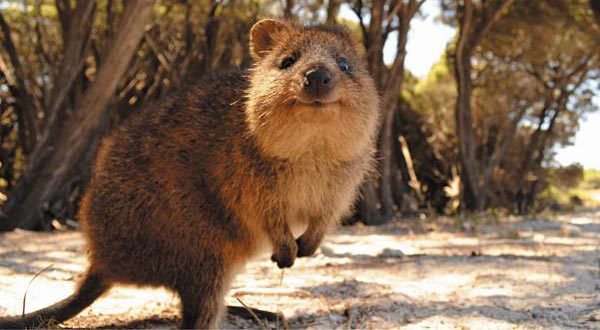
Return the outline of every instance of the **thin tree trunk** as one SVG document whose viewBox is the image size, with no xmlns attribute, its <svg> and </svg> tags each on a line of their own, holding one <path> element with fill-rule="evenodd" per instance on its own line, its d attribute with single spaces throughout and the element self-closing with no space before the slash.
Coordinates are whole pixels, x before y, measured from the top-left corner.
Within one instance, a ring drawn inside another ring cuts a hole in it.
<svg viewBox="0 0 600 330">
<path fill-rule="evenodd" d="M 490 3 L 481 1 L 476 9 L 472 0 L 464 0 L 462 5 L 458 5 L 457 14 L 459 25 L 459 35 L 454 56 L 454 70 L 457 87 L 457 97 L 455 117 L 459 148 L 461 167 L 461 180 L 463 187 L 462 201 L 466 209 L 472 211 L 481 211 L 485 209 L 487 193 L 482 177 L 482 167 L 476 153 L 476 145 L 472 121 L 471 94 L 472 96 L 471 59 L 472 52 L 483 36 L 500 18 L 515 0 L 501 0 Z"/>
<path fill-rule="evenodd" d="M 357 206 L 357 214 L 361 217 L 361 221 L 367 225 L 379 225 L 385 223 L 385 222 L 381 216 L 378 206 L 377 190 L 374 184 L 374 180 L 370 180 L 361 186 L 361 198 Z"/>
<path fill-rule="evenodd" d="M 501 163 L 502 159 L 506 153 L 508 149 L 515 137 L 519 126 L 518 125 L 526 114 L 527 107 L 522 107 L 517 113 L 512 121 L 509 130 L 505 134 L 498 145 L 495 147 L 493 152 L 488 162 L 483 171 L 483 187 L 488 187 L 491 181 L 492 175 L 497 166 Z"/>
<path fill-rule="evenodd" d="M 291 19 L 292 17 L 292 9 L 294 5 L 294 0 L 284 0 L 284 9 L 283 7 L 284 17 L 286 19 Z"/>
<path fill-rule="evenodd" d="M 79 111 L 68 120 L 65 124 L 59 135 L 53 149 L 47 151 L 43 161 L 35 168 L 28 168 L 22 177 L 14 192 L 9 198 L 3 210 L 7 217 L 0 225 L 0 230 L 10 230 L 16 227 L 27 229 L 39 229 L 43 220 L 41 213 L 44 204 L 57 198 L 70 180 L 69 176 L 76 167 L 89 165 L 79 163 L 89 150 L 91 141 L 99 134 L 107 108 L 107 104 L 114 94 L 117 86 L 142 38 L 145 26 L 151 17 L 154 1 L 146 0 L 132 0 L 127 2 L 125 9 L 121 17 L 118 30 L 110 45 L 108 54 L 94 81 L 84 93 Z"/>
<path fill-rule="evenodd" d="M 484 194 L 480 191 L 478 182 L 479 172 L 475 151 L 475 145 L 472 121 L 471 98 L 472 91 L 471 70 L 471 53 L 473 45 L 469 42 L 473 21 L 473 9 L 471 1 L 465 1 L 464 12 L 460 28 L 459 39 L 456 47 L 455 60 L 455 77 L 457 84 L 457 88 L 458 96 L 456 106 L 456 127 L 457 131 L 461 164 L 462 168 L 461 175 L 464 190 L 463 201 L 467 209 L 474 211 L 481 211 L 484 207 Z"/>
<path fill-rule="evenodd" d="M 382 33 L 383 12 L 384 4 L 383 0 L 373 0 L 371 7 L 371 15 L 370 22 L 367 29 L 362 20 L 362 16 L 359 17 L 364 39 L 364 44 L 367 51 L 367 59 L 370 71 L 380 91 L 383 85 L 383 66 L 381 53 L 383 48 Z M 365 224 L 371 225 L 375 225 L 383 223 L 380 213 L 377 184 L 380 180 L 380 177 L 372 177 L 369 181 L 365 182 L 361 188 L 361 197 L 358 202 L 356 207 L 357 215 Z M 358 4 L 362 7 L 362 2 L 358 2 Z M 360 8 L 356 14 L 360 15 Z"/>
<path fill-rule="evenodd" d="M 600 0 L 589 0 L 589 3 L 594 15 L 596 22 L 599 28 L 600 26 Z"/>
<path fill-rule="evenodd" d="M 406 46 L 411 19 L 418 10 L 420 6 L 415 0 L 410 0 L 408 5 L 400 7 L 398 16 L 399 22 L 397 45 L 397 53 L 394 62 L 385 79 L 382 100 L 383 123 L 380 138 L 380 170 L 381 174 L 380 181 L 380 196 L 382 216 L 386 219 L 391 219 L 394 215 L 394 204 L 393 183 L 395 176 L 394 170 L 398 167 L 394 163 L 396 158 L 393 154 L 394 145 L 399 143 L 398 136 L 393 135 L 393 125 L 403 79 L 406 53 Z"/>
<path fill-rule="evenodd" d="M 340 0 L 330 0 L 328 1 L 327 10 L 326 23 L 329 24 L 333 24 L 335 23 L 340 10 L 341 2 Z"/>
</svg>

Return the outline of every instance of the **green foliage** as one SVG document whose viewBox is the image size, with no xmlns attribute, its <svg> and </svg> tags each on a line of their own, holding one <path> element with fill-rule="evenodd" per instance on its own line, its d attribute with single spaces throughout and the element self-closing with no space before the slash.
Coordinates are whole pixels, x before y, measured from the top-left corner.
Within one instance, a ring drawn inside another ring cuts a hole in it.
<svg viewBox="0 0 600 330">
<path fill-rule="evenodd" d="M 549 186 L 540 194 L 540 198 L 544 200 L 546 204 L 553 204 L 562 209 L 571 209 L 578 206 L 591 207 L 596 207 L 600 206 L 600 170 L 590 169 L 584 170 L 580 164 L 568 165 L 570 166 L 549 169 Z"/>
</svg>

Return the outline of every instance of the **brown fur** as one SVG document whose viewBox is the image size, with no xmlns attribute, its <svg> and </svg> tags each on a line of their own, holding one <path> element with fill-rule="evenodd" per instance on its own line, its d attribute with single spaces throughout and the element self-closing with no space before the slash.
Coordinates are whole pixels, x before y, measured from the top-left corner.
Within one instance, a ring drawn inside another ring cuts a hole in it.
<svg viewBox="0 0 600 330">
<path fill-rule="evenodd" d="M 235 273 L 261 249 L 270 248 L 279 267 L 291 267 L 295 258 L 312 255 L 320 243 L 326 230 L 348 212 L 360 183 L 371 165 L 378 117 L 378 99 L 374 84 L 367 71 L 362 46 L 345 30 L 335 27 L 301 27 L 272 20 L 264 20 L 255 25 L 251 33 L 251 48 L 256 64 L 246 75 L 238 72 L 205 81 L 157 106 L 147 109 L 118 129 L 102 143 L 90 184 L 81 206 L 80 217 L 89 246 L 90 267 L 86 281 L 96 283 L 94 290 L 85 290 L 85 285 L 69 299 L 77 302 L 70 313 L 54 313 L 60 322 L 87 306 L 112 284 L 121 283 L 167 287 L 177 292 L 182 300 L 182 326 L 204 328 L 216 325 L 223 305 L 222 300 Z M 329 69 L 334 87 L 318 105 L 303 92 L 304 74 L 317 64 Z M 350 74 L 340 71 L 337 62 L 338 57 L 345 57 L 351 68 Z M 289 69 L 282 69 L 279 63 L 288 56 L 295 56 L 296 62 Z M 21 326 L 36 325 L 41 313 L 25 315 L 29 323 L 17 323 Z M 43 321 L 54 315 L 46 310 Z"/>
</svg>

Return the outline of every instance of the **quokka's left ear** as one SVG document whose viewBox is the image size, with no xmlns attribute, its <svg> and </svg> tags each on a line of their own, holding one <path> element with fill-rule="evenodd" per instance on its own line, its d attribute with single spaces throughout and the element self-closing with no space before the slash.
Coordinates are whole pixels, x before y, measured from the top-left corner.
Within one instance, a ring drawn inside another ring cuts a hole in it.
<svg viewBox="0 0 600 330">
<path fill-rule="evenodd" d="M 288 24 L 282 21 L 273 19 L 263 19 L 252 26 L 250 33 L 250 50 L 252 55 L 255 59 L 259 59 L 266 55 L 272 48 L 274 43 L 274 34 L 288 28 Z"/>
</svg>

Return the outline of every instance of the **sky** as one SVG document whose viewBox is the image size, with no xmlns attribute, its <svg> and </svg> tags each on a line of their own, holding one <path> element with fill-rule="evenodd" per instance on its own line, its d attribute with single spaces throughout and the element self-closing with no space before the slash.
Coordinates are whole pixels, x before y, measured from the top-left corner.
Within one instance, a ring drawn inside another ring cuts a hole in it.
<svg viewBox="0 0 600 330">
<path fill-rule="evenodd" d="M 578 162 L 586 168 L 600 169 L 600 111 L 592 114 L 588 115 L 586 119 L 580 122 L 580 128 L 576 135 L 574 145 L 556 150 L 557 154 L 556 159 L 561 165 L 567 165 Z M 600 107 L 600 97 L 596 97 L 594 103 Z"/>
<path fill-rule="evenodd" d="M 438 61 L 445 49 L 446 45 L 451 39 L 455 33 L 453 28 L 436 21 L 436 17 L 439 16 L 439 0 L 427 0 L 422 7 L 423 17 L 418 17 L 412 20 L 407 46 L 407 56 L 405 62 L 406 68 L 418 77 L 425 77 L 434 63 Z M 556 149 L 556 160 L 562 165 L 568 165 L 574 163 L 580 163 L 586 168 L 600 169 L 600 112 L 588 114 L 586 119 L 581 121 L 580 128 L 574 139 L 574 145 Z M 384 61 L 389 64 L 395 56 L 395 37 L 391 36 L 384 49 Z M 356 20 L 354 13 L 345 5 L 341 7 L 340 16 L 350 20 Z M 600 107 L 600 97 L 596 97 L 594 102 Z"/>
</svg>

